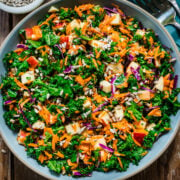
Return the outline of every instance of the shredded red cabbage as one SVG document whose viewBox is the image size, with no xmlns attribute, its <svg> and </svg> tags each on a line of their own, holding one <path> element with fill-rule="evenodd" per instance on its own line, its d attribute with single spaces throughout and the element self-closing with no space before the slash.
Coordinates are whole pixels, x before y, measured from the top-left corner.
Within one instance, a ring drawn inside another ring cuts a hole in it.
<svg viewBox="0 0 180 180">
<path fill-rule="evenodd" d="M 111 84 L 112 94 L 113 96 L 116 90 L 116 88 L 114 84 L 117 78 L 115 75 L 111 80 Z"/>
<path fill-rule="evenodd" d="M 55 45 L 53 46 L 56 47 L 60 50 L 63 60 L 64 58 L 64 56 L 61 48 L 59 44 L 57 44 Z"/>
<path fill-rule="evenodd" d="M 92 174 L 91 173 L 87 174 L 82 174 L 78 171 L 76 171 L 72 173 L 74 174 L 72 175 L 77 176 L 86 176 L 90 177 Z"/>
<path fill-rule="evenodd" d="M 31 103 L 34 103 L 36 99 L 37 98 L 32 98 L 30 90 L 28 88 L 28 91 L 30 98 Z"/>
<path fill-rule="evenodd" d="M 20 113 L 21 113 L 24 119 L 30 128 L 35 132 L 38 132 L 36 130 L 32 128 L 32 126 L 26 117 L 20 104 L 18 104 L 20 109 Z"/>
<path fill-rule="evenodd" d="M 118 13 L 117 9 L 115 8 L 112 9 L 107 7 L 104 7 L 104 9 L 110 12 L 117 13 Z"/>
<path fill-rule="evenodd" d="M 127 60 L 133 61 L 134 60 L 134 56 L 130 54 L 129 54 L 127 58 L 129 59 Z"/>
<path fill-rule="evenodd" d="M 149 111 L 160 107 L 161 106 L 152 106 L 154 107 L 145 108 L 145 111 Z"/>
<path fill-rule="evenodd" d="M 102 107 L 108 104 L 109 102 L 109 100 L 105 102 L 95 109 L 93 112 L 94 113 L 102 109 Z"/>
<path fill-rule="evenodd" d="M 17 47 L 18 48 L 22 48 L 26 50 L 28 49 L 28 46 L 27 46 L 23 44 L 17 44 L 16 48 Z"/>
<path fill-rule="evenodd" d="M 113 153 L 115 151 L 113 149 L 106 146 L 102 144 L 99 144 L 99 146 L 103 148 L 103 149 L 108 151 L 109 152 Z"/>
<path fill-rule="evenodd" d="M 140 88 L 151 92 L 153 93 L 156 92 L 150 89 L 145 87 L 142 87 Z"/>
<path fill-rule="evenodd" d="M 63 72 L 67 74 L 71 73 L 72 71 L 72 65 L 70 65 L 70 66 L 66 68 Z"/>
<path fill-rule="evenodd" d="M 168 61 L 172 63 L 176 61 L 176 58 L 173 58 Z"/>
<path fill-rule="evenodd" d="M 174 83 L 173 88 L 177 88 L 178 76 L 179 75 L 175 75 L 174 79 Z"/>
<path fill-rule="evenodd" d="M 141 80 L 141 77 L 139 71 L 140 67 L 139 67 L 136 69 L 135 70 L 132 66 L 131 69 L 131 70 L 134 75 L 135 76 L 137 80 Z"/>
<path fill-rule="evenodd" d="M 96 129 L 96 127 L 93 127 L 91 123 L 83 123 L 83 127 L 84 126 L 89 130 Z"/>
<path fill-rule="evenodd" d="M 8 100 L 4 102 L 4 105 L 6 105 L 12 102 L 12 100 Z"/>
</svg>

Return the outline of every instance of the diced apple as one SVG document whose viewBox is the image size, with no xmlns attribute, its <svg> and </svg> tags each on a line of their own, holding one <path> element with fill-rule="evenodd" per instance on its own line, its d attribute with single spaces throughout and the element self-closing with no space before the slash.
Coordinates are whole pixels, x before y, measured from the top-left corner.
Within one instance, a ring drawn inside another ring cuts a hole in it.
<svg viewBox="0 0 180 180">
<path fill-rule="evenodd" d="M 30 40 L 28 39 L 32 39 L 33 32 L 32 28 L 27 28 L 25 29 L 25 33 L 26 39 Z"/>
<path fill-rule="evenodd" d="M 110 116 L 109 115 L 106 111 L 103 111 L 103 112 L 99 114 L 99 118 L 102 122 L 103 124 L 108 125 L 111 120 Z"/>
<path fill-rule="evenodd" d="M 83 105 L 83 108 L 90 108 L 91 106 L 91 101 L 87 99 L 87 101 L 86 99 Z"/>
<path fill-rule="evenodd" d="M 17 139 L 18 143 L 24 145 L 24 141 L 26 140 L 26 136 L 27 136 L 30 134 L 22 130 L 20 130 L 18 134 Z"/>
<path fill-rule="evenodd" d="M 145 34 L 145 30 L 138 29 L 135 34 L 137 36 L 143 37 Z"/>
<path fill-rule="evenodd" d="M 81 133 L 81 129 L 78 122 L 74 122 L 74 123 L 66 125 L 65 128 L 67 132 L 67 133 L 72 135 Z"/>
<path fill-rule="evenodd" d="M 146 129 L 149 131 L 153 130 L 156 125 L 155 123 L 152 123 L 148 125 Z"/>
<path fill-rule="evenodd" d="M 127 71 L 126 71 L 128 75 L 132 74 L 131 68 L 137 69 L 139 66 L 139 64 L 133 61 L 133 62 L 130 63 L 127 69 Z"/>
<path fill-rule="evenodd" d="M 33 129 L 42 130 L 45 128 L 45 123 L 39 120 L 33 124 L 32 127 Z"/>
<path fill-rule="evenodd" d="M 104 80 L 100 82 L 100 87 L 102 90 L 103 91 L 107 93 L 111 92 L 111 83 L 107 82 L 109 81 Z"/>
<path fill-rule="evenodd" d="M 124 72 L 123 65 L 120 63 L 115 63 L 117 64 L 112 64 L 108 65 L 107 69 L 108 67 L 108 71 L 109 70 L 113 73 L 118 74 L 116 73 L 123 74 Z"/>
<path fill-rule="evenodd" d="M 114 115 L 117 121 L 121 121 L 123 119 L 124 115 L 123 107 L 119 105 L 117 106 L 116 106 L 114 110 L 115 110 Z"/>
<path fill-rule="evenodd" d="M 164 85 L 164 80 L 162 76 L 158 79 L 160 80 L 155 81 L 155 85 L 154 88 L 159 90 L 162 91 L 163 91 Z"/>
<path fill-rule="evenodd" d="M 139 92 L 138 90 L 138 95 L 141 100 L 150 100 L 151 98 L 151 96 L 150 91 L 146 90 L 140 90 Z"/>
<path fill-rule="evenodd" d="M 91 138 L 92 141 L 94 145 L 94 150 L 98 149 L 102 149 L 100 145 L 98 144 L 102 144 L 106 146 L 106 142 L 104 137 L 101 135 L 95 135 L 97 136 L 93 136 L 93 138 Z"/>
<path fill-rule="evenodd" d="M 53 6 L 52 5 L 48 11 L 50 13 L 58 12 L 59 10 L 55 7 Z"/>
<path fill-rule="evenodd" d="M 95 48 L 102 48 L 103 50 L 104 46 L 104 45 L 108 44 L 107 43 L 103 41 L 97 40 L 92 40 L 91 42 L 90 40 L 90 45 Z"/>
<path fill-rule="evenodd" d="M 111 16 L 115 19 L 112 20 L 110 24 L 113 25 L 119 25 L 121 23 L 121 19 L 120 14 L 112 13 Z"/>
<path fill-rule="evenodd" d="M 38 61 L 34 56 L 30 56 L 27 60 L 28 64 L 33 68 L 34 68 L 38 65 Z"/>
<path fill-rule="evenodd" d="M 21 82 L 24 84 L 26 84 L 35 80 L 34 73 L 33 71 L 28 71 L 22 75 L 21 78 Z"/>
<path fill-rule="evenodd" d="M 142 144 L 143 141 L 145 136 L 146 136 L 146 134 L 142 132 L 134 132 L 133 135 L 134 139 L 141 144 Z"/>
<path fill-rule="evenodd" d="M 76 19 L 74 19 L 74 20 L 70 22 L 71 31 L 72 30 L 76 28 L 80 28 L 81 27 L 80 22 Z"/>
<path fill-rule="evenodd" d="M 158 59 L 156 58 L 154 62 L 155 62 L 155 67 L 157 68 L 161 66 L 161 64 L 160 59 Z"/>
<path fill-rule="evenodd" d="M 141 128 L 145 129 L 147 123 L 145 121 L 141 120 L 139 123 Z"/>
</svg>

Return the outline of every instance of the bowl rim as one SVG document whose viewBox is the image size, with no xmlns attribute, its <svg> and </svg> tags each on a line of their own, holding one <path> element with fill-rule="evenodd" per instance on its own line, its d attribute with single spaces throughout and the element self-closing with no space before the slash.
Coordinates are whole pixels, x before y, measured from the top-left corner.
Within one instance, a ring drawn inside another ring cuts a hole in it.
<svg viewBox="0 0 180 180">
<path fill-rule="evenodd" d="M 36 0 L 31 3 L 27 5 L 20 7 L 9 6 L 1 2 L 0 3 L 0 9 L 9 13 L 18 14 L 24 14 L 29 12 L 33 10 L 39 6 L 44 0 Z"/>
<path fill-rule="evenodd" d="M 176 55 L 180 57 L 180 53 L 176 44 L 170 34 L 165 28 L 162 24 L 160 24 L 156 18 L 146 11 L 140 7 L 133 3 L 126 0 L 116 0 L 122 2 L 126 5 L 136 9 L 139 11 L 140 11 L 151 19 L 163 30 L 168 37 L 172 44 L 173 50 Z M 177 126 L 175 127 L 171 137 L 164 147 L 165 148 L 161 150 L 160 153 L 155 156 L 148 162 L 142 167 L 129 174 L 124 176 L 123 179 L 126 179 L 131 177 L 144 170 L 148 167 L 160 157 L 167 149 L 174 139 L 179 129 L 180 125 L 180 118 L 177 123 Z M 26 22 L 29 18 L 30 17 L 37 13 L 38 11 L 52 6 L 56 3 L 59 2 L 60 4 L 62 0 L 55 0 L 48 2 L 41 6 L 37 8 L 37 9 L 30 13 L 21 20 L 11 31 L 5 39 L 0 47 L 0 53 L 1 51 L 9 40 L 9 39 L 14 31 L 18 30 L 19 26 Z M 0 128 L 0 134 L 2 138 L 10 150 L 18 159 L 19 160 L 30 169 L 43 177 L 53 180 L 58 180 L 56 179 L 62 178 L 63 180 L 63 177 L 54 177 L 53 179 L 51 175 L 46 175 L 40 171 L 38 171 L 38 169 L 33 167 L 33 165 L 27 164 L 27 162 L 23 160 L 19 154 L 15 152 L 16 151 L 12 148 L 11 147 L 5 135 L 1 131 L 1 125 Z M 119 177 L 118 177 L 119 180 L 123 178 Z M 116 178 L 112 179 L 115 180 Z"/>
</svg>

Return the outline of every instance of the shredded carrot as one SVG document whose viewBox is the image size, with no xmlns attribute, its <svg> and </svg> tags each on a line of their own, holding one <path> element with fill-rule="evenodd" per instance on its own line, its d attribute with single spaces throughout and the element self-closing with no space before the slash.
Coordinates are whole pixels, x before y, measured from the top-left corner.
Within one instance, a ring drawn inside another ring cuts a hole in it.
<svg viewBox="0 0 180 180">
<path fill-rule="evenodd" d="M 93 58 L 92 60 L 96 68 L 98 68 L 98 66 L 96 60 Z"/>
<path fill-rule="evenodd" d="M 62 154 L 59 150 L 56 154 L 58 157 L 63 158 L 64 158 L 64 154 Z"/>
<path fill-rule="evenodd" d="M 33 143 L 29 143 L 28 146 L 31 147 L 37 148 L 38 146 L 38 144 Z"/>
<path fill-rule="evenodd" d="M 152 110 L 148 113 L 148 117 L 149 116 L 161 117 L 162 115 L 161 116 L 161 112 L 160 108 L 157 108 Z"/>
<path fill-rule="evenodd" d="M 149 152 L 147 151 L 146 151 L 141 154 L 143 156 L 144 156 Z"/>
<path fill-rule="evenodd" d="M 15 83 L 21 88 L 24 89 L 28 90 L 28 88 L 18 80 L 16 79 L 18 78 L 14 78 Z"/>
<path fill-rule="evenodd" d="M 129 115 L 130 114 L 134 121 L 138 122 L 137 118 L 133 115 L 132 111 L 128 110 Z"/>
<path fill-rule="evenodd" d="M 79 74 L 77 77 L 76 75 L 75 81 L 79 83 L 79 84 L 83 86 L 91 80 L 91 77 L 89 77 L 85 79 L 83 79 Z"/>
<path fill-rule="evenodd" d="M 46 151 L 44 151 L 45 155 L 49 158 L 47 159 L 51 159 L 52 158 L 52 154 L 51 154 Z"/>
<path fill-rule="evenodd" d="M 41 163 L 42 164 L 46 159 L 47 161 L 47 157 L 42 154 L 40 154 L 40 157 L 39 155 L 38 159 Z"/>
<path fill-rule="evenodd" d="M 116 158 L 118 159 L 120 167 L 123 169 L 123 165 L 121 160 L 120 157 Z"/>
<path fill-rule="evenodd" d="M 28 98 L 20 104 L 20 105 L 22 109 L 24 105 L 32 99 Z"/>
<path fill-rule="evenodd" d="M 55 148 L 56 144 L 59 140 L 59 138 L 57 134 L 54 135 L 53 133 L 52 142 L 52 150 L 55 151 Z"/>
<path fill-rule="evenodd" d="M 38 26 L 41 27 L 41 26 L 47 24 L 45 25 L 49 25 L 49 21 L 56 17 L 56 14 L 54 13 L 50 15 L 46 20 L 47 21 L 45 21 Z"/>
</svg>

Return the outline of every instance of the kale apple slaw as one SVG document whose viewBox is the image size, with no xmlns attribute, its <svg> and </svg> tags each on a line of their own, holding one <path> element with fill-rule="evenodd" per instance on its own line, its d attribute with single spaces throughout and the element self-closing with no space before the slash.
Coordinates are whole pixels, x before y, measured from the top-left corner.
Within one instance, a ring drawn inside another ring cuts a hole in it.
<svg viewBox="0 0 180 180">
<path fill-rule="evenodd" d="M 51 7 L 47 15 L 34 26 L 20 30 L 21 42 L 17 45 L 17 49 L 6 54 L 3 60 L 8 72 L 2 81 L 1 88 L 5 111 L 4 118 L 8 126 L 14 131 L 18 132 L 17 140 L 19 144 L 24 145 L 28 155 L 36 159 L 42 166 L 47 165 L 50 170 L 59 173 L 75 176 L 90 176 L 93 170 L 105 172 L 114 169 L 121 171 L 126 171 L 130 163 L 137 164 L 146 155 L 160 135 L 167 132 L 171 129 L 169 115 L 176 114 L 180 106 L 177 97 L 179 90 L 176 86 L 178 77 L 174 75 L 173 62 L 176 60 L 171 57 L 169 50 L 161 44 L 153 30 L 144 28 L 136 19 L 125 15 L 115 4 L 113 9 L 92 4 L 83 4 L 72 9 Z"/>
</svg>

